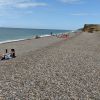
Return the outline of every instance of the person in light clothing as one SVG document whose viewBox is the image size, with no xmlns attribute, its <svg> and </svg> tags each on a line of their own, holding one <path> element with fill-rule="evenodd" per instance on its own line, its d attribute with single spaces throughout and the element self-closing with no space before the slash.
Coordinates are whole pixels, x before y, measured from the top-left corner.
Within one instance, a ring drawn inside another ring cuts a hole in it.
<svg viewBox="0 0 100 100">
<path fill-rule="evenodd" d="M 8 60 L 16 57 L 15 54 L 15 49 L 11 49 L 11 52 L 9 54 L 8 51 L 9 50 L 5 49 L 5 54 L 0 54 L 0 60 Z"/>
</svg>

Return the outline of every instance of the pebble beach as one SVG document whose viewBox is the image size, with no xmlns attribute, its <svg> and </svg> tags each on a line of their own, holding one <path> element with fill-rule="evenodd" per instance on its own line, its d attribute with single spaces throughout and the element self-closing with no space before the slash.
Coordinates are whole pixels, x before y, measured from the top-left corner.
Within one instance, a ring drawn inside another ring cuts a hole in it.
<svg viewBox="0 0 100 100">
<path fill-rule="evenodd" d="M 0 44 L 0 49 L 2 48 L 3 50 L 7 48 L 9 49 L 11 48 L 15 48 L 16 52 L 16 58 L 14 59 L 4 61 L 0 61 L 0 100 L 100 100 L 100 32 L 96 33 L 88 33 L 82 32 L 84 33 L 79 34 L 76 36 L 70 37 L 69 39 L 65 39 L 54 37 L 54 36 L 37 39 L 21 41 L 19 42 L 8 43 L 4 44 Z"/>
</svg>

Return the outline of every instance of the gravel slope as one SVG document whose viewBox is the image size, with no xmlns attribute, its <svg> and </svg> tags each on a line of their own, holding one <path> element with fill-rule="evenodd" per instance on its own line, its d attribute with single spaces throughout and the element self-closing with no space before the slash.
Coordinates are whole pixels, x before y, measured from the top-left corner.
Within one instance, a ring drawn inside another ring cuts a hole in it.
<svg viewBox="0 0 100 100">
<path fill-rule="evenodd" d="M 22 56 L 20 56 L 15 59 L 7 61 L 0 62 L 0 100 L 100 100 L 100 34 L 94 33 L 82 33 L 76 37 L 56 43 L 41 49 L 39 49 L 36 51 L 29 52 L 29 53 Z"/>
</svg>

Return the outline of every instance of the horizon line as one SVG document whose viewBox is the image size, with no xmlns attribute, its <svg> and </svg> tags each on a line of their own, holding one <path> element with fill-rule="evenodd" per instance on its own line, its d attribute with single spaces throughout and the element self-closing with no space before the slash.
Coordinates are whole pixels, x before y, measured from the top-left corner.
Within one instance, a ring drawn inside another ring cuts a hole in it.
<svg viewBox="0 0 100 100">
<path fill-rule="evenodd" d="M 24 27 L 6 27 L 0 26 L 0 28 L 9 28 L 22 29 L 40 29 L 53 30 L 73 30 L 71 29 L 58 29 L 50 28 L 52 29 L 48 28 L 30 28 L 26 27 L 28 28 Z"/>
</svg>

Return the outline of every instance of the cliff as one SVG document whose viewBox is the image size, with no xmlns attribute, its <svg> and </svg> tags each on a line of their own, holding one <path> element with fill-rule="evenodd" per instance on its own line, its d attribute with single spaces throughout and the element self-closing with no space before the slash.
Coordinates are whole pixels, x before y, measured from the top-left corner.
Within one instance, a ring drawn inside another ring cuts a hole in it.
<svg viewBox="0 0 100 100">
<path fill-rule="evenodd" d="M 91 32 L 91 33 L 95 31 L 100 31 L 100 24 L 85 24 L 83 30 L 85 32 Z"/>
</svg>

